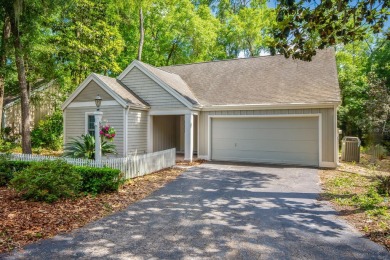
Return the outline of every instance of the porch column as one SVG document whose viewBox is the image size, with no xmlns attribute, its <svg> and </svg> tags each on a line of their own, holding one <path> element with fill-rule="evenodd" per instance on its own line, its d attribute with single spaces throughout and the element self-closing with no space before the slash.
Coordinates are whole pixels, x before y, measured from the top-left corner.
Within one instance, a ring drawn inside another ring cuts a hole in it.
<svg viewBox="0 0 390 260">
<path fill-rule="evenodd" d="M 94 122 L 95 140 L 95 161 L 96 161 L 100 163 L 102 155 L 101 146 L 100 127 L 102 119 L 103 113 L 104 112 L 96 111 L 94 113 L 95 122 Z"/>
<path fill-rule="evenodd" d="M 193 117 L 192 113 L 188 114 L 185 114 L 185 143 L 184 147 L 185 149 L 184 160 L 192 162 L 193 156 Z"/>
</svg>

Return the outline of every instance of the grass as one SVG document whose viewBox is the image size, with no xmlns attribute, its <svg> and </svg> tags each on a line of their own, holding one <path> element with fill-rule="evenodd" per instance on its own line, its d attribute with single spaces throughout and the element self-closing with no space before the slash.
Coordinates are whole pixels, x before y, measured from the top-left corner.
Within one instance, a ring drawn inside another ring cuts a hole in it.
<svg viewBox="0 0 390 260">
<path fill-rule="evenodd" d="M 382 244 L 390 250 L 390 198 L 381 188 L 380 181 L 377 176 L 390 176 L 390 158 L 386 158 L 373 164 L 367 154 L 363 156 L 361 163 L 343 163 L 340 167 L 335 170 L 322 170 L 320 175 L 323 187 L 323 191 L 321 199 L 330 201 L 333 205 L 340 213 L 340 215 L 374 241 Z M 390 178 L 381 178 L 385 181 Z"/>
</svg>

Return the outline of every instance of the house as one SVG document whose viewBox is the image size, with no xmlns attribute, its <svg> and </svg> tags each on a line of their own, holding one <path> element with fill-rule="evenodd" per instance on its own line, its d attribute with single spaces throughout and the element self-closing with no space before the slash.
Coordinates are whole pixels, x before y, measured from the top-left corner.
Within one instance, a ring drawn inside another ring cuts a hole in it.
<svg viewBox="0 0 390 260">
<path fill-rule="evenodd" d="M 175 147 L 179 153 L 184 153 L 185 160 L 192 160 L 194 153 L 200 158 L 211 160 L 234 161 L 333 167 L 337 166 L 338 156 L 337 133 L 337 108 L 340 103 L 340 92 L 338 83 L 334 49 L 318 51 L 312 62 L 289 59 L 279 55 L 207 62 L 175 66 L 155 67 L 136 60 L 131 63 L 116 79 L 92 73 L 63 104 L 65 143 L 69 142 L 71 138 L 93 131 L 93 118 L 92 114 L 95 110 L 94 98 L 98 94 L 103 98 L 101 109 L 104 119 L 115 128 L 117 133 L 115 141 L 120 157 L 134 152 L 147 153 Z"/>
<path fill-rule="evenodd" d="M 49 82 L 39 83 L 34 85 L 30 94 L 30 125 L 32 129 L 42 120 L 49 116 L 59 107 L 62 102 L 62 96 L 60 93 L 60 86 L 53 80 Z M 20 96 L 8 96 L 4 98 L 3 115 L 1 122 L 2 129 L 8 129 L 7 131 L 8 135 L 16 137 L 21 135 L 21 103 Z"/>
</svg>

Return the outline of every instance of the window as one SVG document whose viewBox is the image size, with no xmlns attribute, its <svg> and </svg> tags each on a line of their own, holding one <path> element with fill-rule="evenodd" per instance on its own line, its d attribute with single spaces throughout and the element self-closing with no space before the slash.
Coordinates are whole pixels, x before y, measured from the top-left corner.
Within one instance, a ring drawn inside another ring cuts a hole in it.
<svg viewBox="0 0 390 260">
<path fill-rule="evenodd" d="M 87 128 L 87 133 L 93 136 L 95 135 L 95 116 L 93 115 L 88 115 Z"/>
</svg>

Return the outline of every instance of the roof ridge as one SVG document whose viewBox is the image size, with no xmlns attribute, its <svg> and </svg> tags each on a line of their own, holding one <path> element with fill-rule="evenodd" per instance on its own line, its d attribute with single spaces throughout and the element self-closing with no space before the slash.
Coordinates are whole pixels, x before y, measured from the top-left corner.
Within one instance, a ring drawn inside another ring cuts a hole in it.
<svg viewBox="0 0 390 260">
<path fill-rule="evenodd" d="M 215 63 L 222 62 L 237 61 L 253 59 L 263 58 L 267 57 L 284 56 L 280 54 L 273 55 L 269 54 L 269 55 L 256 56 L 239 58 L 235 58 L 218 60 L 204 61 L 191 63 L 183 64 L 177 64 L 165 66 L 155 67 L 161 70 L 164 70 L 161 68 L 171 67 L 186 66 L 191 65 L 195 65 L 207 63 Z"/>
<path fill-rule="evenodd" d="M 151 64 L 140 61 L 137 62 L 139 62 L 146 65 L 151 67 L 155 69 L 157 69 L 166 73 L 167 73 L 181 77 L 178 75 L 178 74 L 166 71 L 160 68 L 163 68 L 161 67 L 159 67 L 152 65 Z M 168 66 L 163 66 L 163 67 L 167 67 Z"/>
<path fill-rule="evenodd" d="M 274 55 L 270 54 L 264 55 L 254 56 L 239 58 L 230 58 L 218 60 L 204 61 L 191 63 L 183 64 L 177 64 L 165 66 L 160 66 L 155 68 L 158 68 L 170 67 L 183 66 L 194 65 L 208 63 L 226 62 L 233 61 L 239 61 L 244 60 L 255 59 L 271 57 L 277 57 L 281 56 L 284 57 L 284 55 L 279 53 L 278 53 Z M 327 47 L 329 48 L 321 49 L 316 49 L 316 51 L 326 51 L 331 48 Z"/>
<path fill-rule="evenodd" d="M 91 73 L 97 76 L 100 76 L 112 79 L 117 79 L 115 78 L 101 74 L 93 72 Z"/>
</svg>

